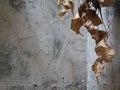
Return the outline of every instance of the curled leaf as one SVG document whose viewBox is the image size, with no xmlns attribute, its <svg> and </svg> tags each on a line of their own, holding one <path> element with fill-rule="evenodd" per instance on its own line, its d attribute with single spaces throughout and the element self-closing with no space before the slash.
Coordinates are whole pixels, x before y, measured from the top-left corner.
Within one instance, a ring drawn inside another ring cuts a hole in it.
<svg viewBox="0 0 120 90">
<path fill-rule="evenodd" d="M 61 2 L 62 4 L 64 0 L 58 0 L 57 5 L 58 9 L 60 9 Z"/>
<path fill-rule="evenodd" d="M 75 34 L 81 34 L 79 30 L 81 26 L 85 26 L 90 34 L 91 34 L 92 38 L 95 40 L 96 44 L 95 51 L 98 56 L 97 60 L 94 63 L 92 67 L 92 69 L 95 73 L 97 80 L 98 84 L 99 83 L 98 81 L 98 77 L 102 71 L 104 67 L 103 62 L 102 64 L 103 60 L 105 62 L 111 62 L 115 54 L 115 53 L 114 49 L 109 46 L 106 42 L 106 40 L 105 40 L 108 33 L 104 31 L 95 29 L 95 26 L 97 26 L 103 23 L 103 24 L 105 23 L 101 21 L 103 21 L 102 16 L 101 8 L 103 7 L 107 7 L 112 5 L 113 4 L 113 0 L 84 0 L 82 4 L 81 3 L 79 7 L 78 8 L 78 12 L 75 16 L 71 21 L 71 29 L 77 33 Z M 70 9 L 71 9 L 73 15 L 74 17 L 74 4 L 72 0 L 58 0 L 57 6 L 59 7 L 57 8 L 64 8 L 59 12 L 59 16 L 61 16 L 65 15 L 66 11 Z M 95 12 L 99 11 L 101 18 L 99 18 L 98 14 Z M 63 7 L 60 7 L 61 6 Z"/>
<path fill-rule="evenodd" d="M 88 9 L 87 11 L 86 9 L 86 15 L 90 20 L 93 24 L 95 26 L 99 26 L 97 25 L 102 24 L 102 22 L 98 15 L 97 15 L 95 10 Z"/>
<path fill-rule="evenodd" d="M 71 10 L 74 17 L 74 2 L 73 4 L 72 0 L 58 0 L 57 7 L 60 9 L 61 4 L 63 7 L 63 9 L 58 13 L 60 17 L 61 16 L 65 15 L 65 14 L 68 9 L 72 9 Z"/>
<path fill-rule="evenodd" d="M 100 76 L 100 74 L 104 68 L 104 64 L 103 66 L 102 62 L 100 58 L 97 58 L 97 59 L 94 63 L 92 67 L 92 69 L 95 73 L 97 80 L 98 85 L 99 84 L 98 80 L 98 76 Z"/>
<path fill-rule="evenodd" d="M 77 13 L 73 19 L 71 21 L 71 29 L 77 33 L 75 34 L 80 34 L 79 30 L 80 28 L 83 24 L 82 18 L 81 20 L 78 13 Z"/>
<path fill-rule="evenodd" d="M 85 26 L 86 27 L 88 31 L 94 29 L 94 26 L 90 20 L 89 21 L 87 17 L 86 21 Z"/>
<path fill-rule="evenodd" d="M 70 0 L 69 2 L 70 8 L 72 12 L 72 13 L 74 17 L 74 3 Z"/>
<path fill-rule="evenodd" d="M 58 16 L 62 16 L 60 17 L 64 16 L 67 10 L 65 9 L 61 10 L 58 14 L 60 15 Z"/>
<path fill-rule="evenodd" d="M 97 9 L 100 10 L 101 10 L 101 8 L 100 4 L 98 0 L 90 0 L 92 3 L 93 7 L 97 10 Z"/>
<path fill-rule="evenodd" d="M 115 53 L 114 49 L 107 45 L 105 39 L 102 40 L 97 44 L 95 48 L 96 54 L 100 57 L 101 57 L 102 60 L 106 62 L 111 62 L 113 60 Z"/>
<path fill-rule="evenodd" d="M 104 31 L 95 29 L 90 29 L 92 30 L 88 30 L 88 31 L 91 35 L 94 40 L 95 38 L 96 44 L 106 37 L 108 33 Z"/>
<path fill-rule="evenodd" d="M 114 0 L 99 0 L 100 4 L 104 7 L 108 7 L 113 5 Z"/>
<path fill-rule="evenodd" d="M 67 9 L 71 9 L 71 11 L 74 17 L 74 4 L 72 0 L 69 0 L 68 4 L 64 4 L 65 8 Z"/>
</svg>

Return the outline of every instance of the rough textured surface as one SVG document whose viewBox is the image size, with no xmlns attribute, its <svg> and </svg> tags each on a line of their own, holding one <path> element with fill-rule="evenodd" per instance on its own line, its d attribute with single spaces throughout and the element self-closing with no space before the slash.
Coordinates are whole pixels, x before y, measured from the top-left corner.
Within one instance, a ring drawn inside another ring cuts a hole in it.
<svg viewBox="0 0 120 90">
<path fill-rule="evenodd" d="M 56 5 L 57 1 L 55 0 L 0 0 L 0 90 L 86 90 L 87 86 L 86 87 L 87 73 L 87 56 L 86 58 L 87 52 L 87 42 L 86 38 L 75 34 L 71 29 L 70 31 L 70 20 L 72 16 L 71 12 L 68 12 L 64 17 L 60 18 L 58 18 L 57 14 L 58 10 L 56 9 Z"/>
<path fill-rule="evenodd" d="M 116 52 L 115 59 L 113 63 L 113 64 L 114 78 L 113 78 L 115 90 L 119 90 L 120 88 L 120 59 L 119 61 L 120 57 L 119 52 L 120 52 L 119 45 L 120 41 L 119 43 L 120 37 L 119 33 L 120 34 L 119 30 L 120 22 L 120 18 L 116 17 L 114 19 L 113 29 L 114 27 L 115 32 L 113 32 L 112 42 L 114 43 L 112 43 L 114 47 Z"/>
<path fill-rule="evenodd" d="M 94 51 L 95 42 L 91 38 L 89 34 L 84 34 L 87 32 L 83 26 L 81 30 L 84 35 L 84 37 L 75 34 L 70 28 L 70 23 L 72 16 L 71 12 L 69 10 L 64 17 L 60 18 L 57 15 L 58 9 L 57 11 L 56 6 L 57 0 L 0 0 L 0 90 L 94 90 L 110 90 L 120 90 L 120 72 L 119 68 L 120 66 L 119 57 L 120 59 L 119 50 L 119 39 L 120 41 L 119 32 L 120 20 L 117 13 L 113 21 L 112 27 L 110 22 L 111 22 L 113 15 L 113 9 L 111 8 L 103 10 L 104 20 L 105 20 L 105 24 L 110 26 L 110 35 L 108 39 L 109 43 L 115 48 L 116 52 L 115 60 L 111 63 L 107 64 L 104 70 L 99 79 L 100 81 L 100 86 L 97 85 L 95 75 L 91 69 L 93 63 L 96 58 L 96 55 Z M 119 12 L 119 3 L 116 3 L 115 7 L 116 7 L 115 11 Z M 75 6 L 79 5 L 79 0 L 75 0 Z M 75 7 L 75 13 L 78 9 Z M 102 29 L 102 27 L 98 27 Z"/>
</svg>

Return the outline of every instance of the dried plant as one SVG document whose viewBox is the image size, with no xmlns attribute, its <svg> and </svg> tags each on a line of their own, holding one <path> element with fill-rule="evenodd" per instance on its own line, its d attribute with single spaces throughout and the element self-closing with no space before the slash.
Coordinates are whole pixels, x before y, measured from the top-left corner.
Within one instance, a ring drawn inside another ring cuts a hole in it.
<svg viewBox="0 0 120 90">
<path fill-rule="evenodd" d="M 92 69 L 95 73 L 97 80 L 98 84 L 99 83 L 98 81 L 98 77 L 104 68 L 103 62 L 110 62 L 112 61 L 115 54 L 115 52 L 113 48 L 108 45 L 106 41 L 106 37 L 108 33 L 109 32 L 107 32 L 103 30 L 99 30 L 94 27 L 96 26 L 100 26 L 98 25 L 104 24 L 102 17 L 102 15 L 101 8 L 103 7 L 107 7 L 112 6 L 113 2 L 113 0 L 84 0 L 80 5 L 78 8 L 78 12 L 74 15 L 74 2 L 71 0 L 58 0 L 58 1 L 57 5 L 59 9 L 63 7 L 63 9 L 59 12 L 59 16 L 64 16 L 67 11 L 67 10 L 71 9 L 72 13 L 74 17 L 73 17 L 73 19 L 71 21 L 71 29 L 77 33 L 75 34 L 80 34 L 82 35 L 80 31 L 79 30 L 81 26 L 83 26 L 87 28 L 87 30 L 95 41 L 96 43 L 95 51 L 98 56 L 98 57 L 94 63 L 92 67 Z M 100 18 L 99 15 L 95 12 L 99 12 L 100 14 Z"/>
</svg>

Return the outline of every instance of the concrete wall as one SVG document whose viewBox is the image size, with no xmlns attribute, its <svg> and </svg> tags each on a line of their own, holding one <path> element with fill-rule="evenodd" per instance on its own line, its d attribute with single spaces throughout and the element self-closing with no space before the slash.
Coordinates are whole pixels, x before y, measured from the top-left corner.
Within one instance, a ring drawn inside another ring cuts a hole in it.
<svg viewBox="0 0 120 90">
<path fill-rule="evenodd" d="M 86 37 L 84 37 L 77 35 L 72 31 L 70 29 L 70 23 L 72 16 L 71 12 L 70 11 L 62 18 L 58 18 L 56 6 L 57 1 L 55 0 L 0 0 L 0 90 L 86 90 L 87 70 L 87 42 Z M 78 4 L 76 0 L 76 5 Z"/>
<path fill-rule="evenodd" d="M 112 7 L 108 9 L 104 8 L 103 13 L 104 19 L 107 26 L 110 26 L 109 31 L 109 35 L 108 40 L 109 44 L 115 48 L 116 54 L 113 63 L 106 64 L 104 70 L 99 79 L 100 85 L 97 84 L 94 72 L 90 69 L 96 58 L 96 55 L 94 51 L 95 44 L 94 40 L 92 40 L 90 36 L 86 31 L 84 27 L 81 28 L 84 35 L 84 37 L 75 34 L 70 28 L 70 24 L 72 16 L 70 10 L 63 18 L 59 18 L 57 14 L 58 10 L 56 7 L 57 0 L 0 0 L 0 90 L 120 90 L 120 73 L 119 66 L 120 68 L 119 42 L 120 39 L 119 32 L 120 21 L 119 16 L 119 0 L 115 5 L 115 17 Z M 82 0 L 74 0 L 75 4 L 75 12 L 77 11 L 77 7 Z M 98 27 L 101 28 L 103 27 Z"/>
</svg>

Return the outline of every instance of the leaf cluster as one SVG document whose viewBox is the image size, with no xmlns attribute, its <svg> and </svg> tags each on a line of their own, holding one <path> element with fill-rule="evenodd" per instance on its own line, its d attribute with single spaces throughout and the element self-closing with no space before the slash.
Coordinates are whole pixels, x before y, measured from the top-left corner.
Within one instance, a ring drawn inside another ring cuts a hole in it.
<svg viewBox="0 0 120 90">
<path fill-rule="evenodd" d="M 113 4 L 113 0 L 85 0 L 80 4 L 78 8 L 78 12 L 74 15 L 74 2 L 71 0 L 58 0 L 57 6 L 59 7 L 57 8 L 60 8 L 62 4 L 63 8 L 59 13 L 59 16 L 64 16 L 67 11 L 67 10 L 71 9 L 72 13 L 74 17 L 73 17 L 73 19 L 71 21 L 71 29 L 77 33 L 75 34 L 80 34 L 82 35 L 80 31 L 81 26 L 87 27 L 86 28 L 87 30 L 95 41 L 96 42 L 95 51 L 98 56 L 98 58 L 97 58 L 92 66 L 92 69 L 95 73 L 97 80 L 98 84 L 99 83 L 98 81 L 98 77 L 103 70 L 104 68 L 103 62 L 112 62 L 113 58 L 114 58 L 115 52 L 113 48 L 108 45 L 106 39 L 108 32 L 107 32 L 103 30 L 99 30 L 95 28 L 95 27 L 100 25 L 104 23 L 102 18 L 102 14 L 101 9 L 103 7 L 108 7 L 112 5 Z M 99 16 L 97 12 L 101 13 L 100 14 Z"/>
</svg>

